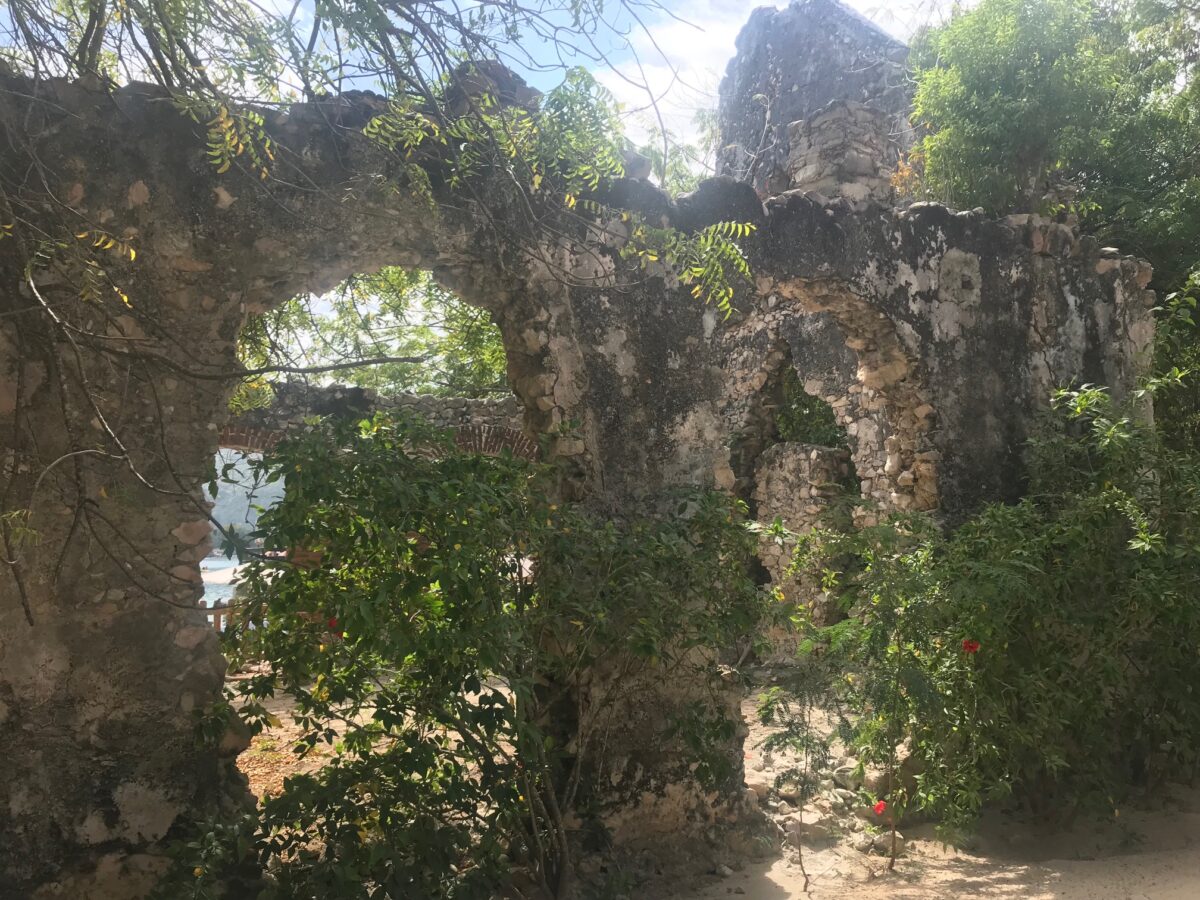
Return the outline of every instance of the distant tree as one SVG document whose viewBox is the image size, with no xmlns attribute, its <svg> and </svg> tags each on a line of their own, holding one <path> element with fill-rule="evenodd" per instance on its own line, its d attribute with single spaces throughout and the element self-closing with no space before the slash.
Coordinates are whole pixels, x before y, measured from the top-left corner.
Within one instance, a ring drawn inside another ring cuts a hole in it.
<svg viewBox="0 0 1200 900">
<path fill-rule="evenodd" d="M 979 6 L 920 36 L 914 45 L 916 92 L 914 118 L 924 133 L 913 154 L 923 191 L 962 208 L 981 206 L 996 214 L 1040 209 L 1066 199 L 1090 231 L 1154 262 L 1158 287 L 1178 289 L 1200 256 L 1200 84 L 1196 80 L 1200 35 L 1197 10 L 1186 5 L 1132 0 L 985 0 Z"/>
<path fill-rule="evenodd" d="M 429 274 L 390 267 L 374 274 L 353 277 L 327 297 L 298 297 L 255 321 L 242 335 L 242 356 L 254 365 L 267 365 L 271 360 L 310 367 L 347 360 L 400 360 L 338 371 L 337 379 L 387 394 L 405 391 L 476 398 L 507 391 L 505 355 L 500 333 L 487 310 L 469 305 L 435 282 Z"/>
<path fill-rule="evenodd" d="M 635 151 L 649 160 L 653 180 L 668 193 L 674 196 L 694 190 L 702 179 L 715 174 L 715 153 L 718 141 L 718 135 L 715 109 L 700 109 L 693 115 L 693 124 L 696 130 L 695 141 L 682 141 L 674 133 L 658 124 L 648 125 L 646 140 Z"/>
</svg>

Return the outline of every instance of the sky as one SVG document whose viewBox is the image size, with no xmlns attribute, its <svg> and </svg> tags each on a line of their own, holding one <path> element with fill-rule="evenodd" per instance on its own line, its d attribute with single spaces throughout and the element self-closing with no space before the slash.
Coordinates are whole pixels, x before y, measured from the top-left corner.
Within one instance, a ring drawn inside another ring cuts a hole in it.
<svg viewBox="0 0 1200 900">
<path fill-rule="evenodd" d="M 650 87 L 667 128 L 686 141 L 696 134 L 692 120 L 696 110 L 715 107 L 719 82 L 733 53 L 736 36 L 754 8 L 762 6 L 785 7 L 787 2 L 770 3 L 741 0 L 663 0 L 664 11 L 646 18 L 645 29 L 633 29 L 629 38 L 645 77 L 639 77 L 638 65 L 633 53 L 624 53 L 617 57 L 615 69 L 592 68 L 595 75 L 627 109 L 626 129 L 635 140 L 645 133 L 644 123 L 657 117 L 650 109 L 649 92 L 628 82 L 637 79 Z M 949 17 L 954 0 L 898 0 L 886 3 L 875 0 L 842 0 L 894 37 L 906 42 L 921 25 L 940 23 Z"/>
</svg>

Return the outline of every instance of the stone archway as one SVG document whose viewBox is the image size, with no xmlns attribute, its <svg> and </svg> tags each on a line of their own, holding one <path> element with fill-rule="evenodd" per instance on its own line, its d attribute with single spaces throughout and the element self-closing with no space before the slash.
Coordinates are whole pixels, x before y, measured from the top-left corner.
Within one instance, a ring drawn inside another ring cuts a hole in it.
<svg viewBox="0 0 1200 900">
<path fill-rule="evenodd" d="M 62 195 L 67 213 L 137 244 L 137 262 L 125 261 L 128 300 L 114 317 L 81 303 L 69 282 L 37 267 L 27 279 L 26 246 L 13 240 L 0 247 L 4 316 L 0 339 L 3 378 L 19 400 L 0 410 L 0 429 L 7 452 L 4 491 L 9 508 L 30 510 L 22 525 L 38 536 L 9 557 L 0 598 L 0 748 L 14 764 L 0 788 L 0 866 L 9 889 L 23 896 L 143 897 L 163 867 L 162 842 L 192 813 L 238 808 L 244 793 L 232 763 L 242 744 L 233 732 L 212 747 L 196 743 L 197 721 L 219 698 L 226 663 L 197 603 L 201 589 L 199 563 L 211 546 L 203 484 L 219 443 L 258 450 L 273 439 L 269 429 L 225 428 L 228 394 L 238 369 L 235 340 L 246 316 L 302 292 L 327 290 L 350 274 L 391 264 L 441 269 L 489 299 L 506 285 L 487 229 L 467 213 L 431 215 L 428 206 L 402 192 L 378 194 L 358 182 L 359 174 L 386 170 L 386 163 L 359 133 L 329 128 L 327 115 L 303 105 L 267 116 L 283 168 L 297 179 L 264 185 L 235 171 L 219 177 L 204 161 L 204 137 L 151 87 L 133 86 L 110 94 L 59 81 L 32 87 L 2 74 L 2 120 L 29 124 L 23 143 L 7 145 L 0 159 L 6 189 L 19 192 L 34 157 Z M 514 437 L 479 429 L 464 438 L 485 447 L 505 441 L 529 449 Z M 47 312 L 57 307 L 74 317 L 64 328 Z M 356 192 L 359 204 L 344 204 L 345 192 Z"/>
<path fill-rule="evenodd" d="M 862 523 L 876 520 L 881 512 L 892 510 L 933 510 L 938 507 L 936 452 L 929 434 L 937 416 L 924 381 L 921 362 L 901 342 L 895 323 L 848 288 L 798 280 L 776 284 L 772 289 L 782 302 L 777 306 L 782 318 L 799 317 L 790 329 L 794 335 L 809 315 L 823 316 L 821 329 L 836 347 L 838 338 L 846 350 L 836 367 L 796 367 L 807 392 L 830 403 L 850 438 L 852 459 L 865 505 L 857 517 Z"/>
<path fill-rule="evenodd" d="M 760 282 L 764 297 L 726 332 L 729 380 L 727 416 L 734 439 L 732 461 L 739 489 L 761 523 L 779 520 L 791 533 L 804 534 L 814 529 L 872 524 L 893 510 L 936 510 L 936 457 L 928 434 L 935 415 L 920 379 L 920 363 L 902 349 L 892 322 L 839 284 L 794 282 L 778 286 Z M 760 538 L 759 557 L 771 583 L 787 602 L 805 604 L 817 622 L 828 624 L 838 613 L 826 604 L 819 584 L 808 583 L 790 572 L 796 541 L 767 535 Z M 805 393 L 824 405 L 841 437 L 820 442 L 789 442 L 775 433 L 785 375 L 797 378 Z M 774 631 L 766 635 L 774 662 L 792 661 L 796 649 L 791 636 Z"/>
<path fill-rule="evenodd" d="M 713 335 L 691 297 L 568 238 L 524 259 L 497 245 L 493 221 L 461 205 L 437 214 L 402 191 L 375 192 L 367 173 L 387 170 L 386 159 L 359 133 L 331 130 L 322 111 L 302 105 L 264 116 L 282 161 L 296 180 L 262 185 L 247 173 L 218 174 L 205 162 L 203 138 L 153 90 L 140 85 L 108 94 L 57 81 L 37 92 L 0 74 L 3 121 L 31 123 L 29 145 L 7 146 L 0 164 L 6 178 L 36 162 L 55 177 L 72 213 L 137 243 L 137 264 L 127 261 L 128 299 L 111 320 L 80 305 L 70 282 L 39 274 L 27 279 L 26 247 L 14 241 L 0 245 L 2 374 L 20 401 L 3 410 L 0 427 L 12 452 L 6 493 L 39 537 L 9 566 L 0 611 L 0 747 L 13 763 L 0 789 L 0 864 L 17 890 L 31 896 L 88 895 L 114 900 L 144 896 L 165 864 L 163 844 L 192 815 L 239 808 L 245 794 L 232 762 L 245 743 L 233 728 L 213 746 L 196 743 L 197 723 L 218 702 L 226 663 L 199 606 L 199 562 L 210 549 L 208 510 L 201 488 L 219 444 L 262 448 L 277 431 L 228 421 L 227 399 L 238 372 L 235 343 L 247 317 L 303 292 L 322 293 L 352 273 L 392 265 L 427 268 L 467 300 L 493 310 L 505 339 L 511 381 L 523 407 L 523 428 L 494 423 L 464 430 L 460 438 L 484 450 L 502 444 L 533 454 L 539 436 L 551 457 L 563 461 L 568 496 L 630 511 L 667 485 L 711 482 L 715 450 L 703 437 L 721 428 L 714 410 L 720 380 L 703 368 L 714 347 Z M 737 815 L 741 805 L 739 765 L 714 800 L 695 791 L 683 751 L 666 749 L 667 710 L 687 696 L 689 685 L 649 684 L 638 716 L 614 715 L 605 727 L 610 755 L 596 777 L 610 794 L 622 836 L 676 833 Z M 663 196 L 641 182 L 619 185 L 643 200 L 662 205 Z M 80 317 L 66 325 L 50 314 L 57 305 Z M 341 396 L 336 403 L 354 413 L 361 398 Z M 734 738 L 728 756 L 741 761 Z"/>
<path fill-rule="evenodd" d="M 759 285 L 764 299 L 726 334 L 729 372 L 726 413 L 733 434 L 759 434 L 769 425 L 761 410 L 763 391 L 779 380 L 783 366 L 791 366 L 806 392 L 829 405 L 846 435 L 850 459 L 865 504 L 856 513 L 858 522 L 874 521 L 880 513 L 895 509 L 937 509 L 936 457 L 930 431 L 936 416 L 921 377 L 920 363 L 903 349 L 891 320 L 841 286 L 818 283 L 789 282 L 778 285 L 768 282 Z M 752 477 L 753 459 L 740 462 L 743 477 Z M 751 447 L 762 444 L 761 438 L 751 438 Z"/>
</svg>

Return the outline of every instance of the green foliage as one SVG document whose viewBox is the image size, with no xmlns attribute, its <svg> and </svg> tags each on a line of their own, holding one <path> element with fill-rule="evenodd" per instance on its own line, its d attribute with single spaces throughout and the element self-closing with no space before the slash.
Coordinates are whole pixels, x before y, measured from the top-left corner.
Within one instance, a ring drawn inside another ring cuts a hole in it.
<svg viewBox="0 0 1200 900">
<path fill-rule="evenodd" d="M 333 761 L 315 774 L 293 777 L 233 834 L 204 829 L 181 852 L 181 875 L 196 891 L 252 860 L 269 873 L 263 898 L 479 898 L 493 896 L 515 867 L 552 890 L 572 857 L 565 816 L 591 808 L 585 774 L 604 764 L 606 718 L 619 708 L 626 680 L 717 677 L 705 658 L 735 635 L 752 631 L 766 599 L 744 572 L 755 545 L 739 503 L 719 494 L 691 493 L 671 497 L 662 517 L 611 520 L 576 505 L 552 501 L 552 470 L 508 457 L 489 459 L 458 452 L 446 436 L 417 424 L 379 418 L 356 424 L 322 425 L 282 445 L 260 464 L 267 476 L 286 480 L 285 498 L 258 521 L 265 550 L 291 554 L 291 561 L 268 555 L 251 562 L 240 595 L 246 605 L 231 640 L 235 659 L 262 660 L 268 670 L 245 681 L 242 696 L 256 702 L 281 691 L 295 701 L 301 753 L 321 744 L 333 745 Z M 694 749 L 698 777 L 726 777 L 710 748 L 734 728 L 699 689 L 692 714 L 663 724 L 662 738 Z M 597 691 L 596 673 L 602 660 L 614 683 Z"/>
<path fill-rule="evenodd" d="M 865 761 L 894 768 L 898 744 L 909 740 L 921 773 L 911 794 L 898 778 L 889 800 L 900 812 L 915 807 L 934 813 L 948 829 L 969 827 L 986 801 L 1016 801 L 1041 814 L 1065 817 L 1078 808 L 1115 814 L 1133 786 L 1195 770 L 1200 722 L 1200 590 L 1200 461 L 1166 448 L 1132 410 L 1117 404 L 1102 389 L 1085 387 L 1058 395 L 1056 416 L 1030 448 L 1033 477 L 1030 496 L 1014 506 L 992 505 L 947 535 L 925 516 L 908 515 L 855 533 L 820 532 L 807 539 L 801 563 L 823 570 L 824 581 L 850 616 L 828 628 L 808 628 L 804 651 L 838 674 L 829 690 L 862 716 L 854 724 L 854 741 Z M 1152 386 L 1157 391 L 1178 388 L 1177 377 Z"/>
<path fill-rule="evenodd" d="M 389 394 L 405 391 L 464 397 L 480 397 L 507 391 L 505 354 L 500 333 L 486 310 L 471 306 L 437 284 L 429 274 L 390 267 L 372 275 L 355 276 L 324 298 L 299 297 L 252 321 L 241 333 L 240 356 L 245 364 L 253 368 L 275 364 L 310 366 L 341 362 L 386 359 L 410 361 L 368 364 L 338 372 L 339 380 Z"/>
<path fill-rule="evenodd" d="M 789 365 L 784 370 L 781 389 L 782 402 L 774 417 L 781 441 L 815 444 L 830 447 L 845 447 L 848 439 L 845 430 L 837 421 L 836 415 L 828 402 L 806 393 L 793 366 Z"/>
<path fill-rule="evenodd" d="M 1180 290 L 1167 294 L 1161 307 L 1156 338 L 1156 369 L 1171 376 L 1178 371 L 1200 372 L 1200 324 L 1197 320 L 1197 305 L 1200 300 L 1200 269 L 1193 271 Z M 1155 397 L 1155 414 L 1165 441 L 1178 450 L 1200 447 L 1200 392 L 1189 379 L 1181 386 L 1170 385 Z"/>
<path fill-rule="evenodd" d="M 947 26 L 927 32 L 914 49 L 917 89 L 914 120 L 926 131 L 914 154 L 923 171 L 923 188 L 931 195 L 960 207 L 982 206 L 995 213 L 1044 208 L 1043 191 L 1060 184 L 1076 194 L 1072 204 L 1090 231 L 1154 262 L 1159 287 L 1176 290 L 1196 262 L 1200 236 L 1197 215 L 1200 196 L 1200 86 L 1196 81 L 1195 52 L 1200 33 L 1193 10 L 1169 4 L 1122 2 L 1105 4 L 1089 0 L 985 0 L 972 10 L 957 14 Z"/>
<path fill-rule="evenodd" d="M 623 212 L 622 219 L 630 223 L 630 240 L 622 248 L 622 257 L 638 259 L 644 269 L 659 263 L 678 273 L 681 284 L 690 285 L 692 297 L 714 303 L 727 317 L 732 314 L 735 285 L 752 283 L 749 266 L 737 242 L 753 233 L 756 227 L 750 223 L 722 222 L 713 224 L 692 235 L 686 235 L 674 229 L 652 226 L 640 217 Z"/>
<path fill-rule="evenodd" d="M 918 80 L 913 119 L 929 131 L 918 146 L 926 185 L 935 195 L 961 207 L 983 206 L 994 212 L 1004 212 L 1016 205 L 1035 203 L 1045 187 L 1045 177 L 1084 147 L 1112 91 L 1112 53 L 1095 53 L 1100 39 L 1090 5 L 1080 0 L 986 0 L 970 11 L 957 14 L 946 27 L 927 32 L 914 50 Z"/>
<path fill-rule="evenodd" d="M 228 172 L 239 159 L 244 160 L 249 170 L 257 174 L 262 181 L 270 175 L 270 165 L 275 161 L 274 143 L 266 132 L 263 115 L 255 109 L 230 109 L 227 105 L 219 104 L 214 108 L 204 101 L 183 96 L 175 100 L 176 106 L 197 123 L 204 121 L 207 129 L 207 156 L 219 175 Z"/>
<path fill-rule="evenodd" d="M 715 173 L 715 156 L 719 138 L 715 109 L 699 109 L 692 118 L 699 135 L 697 143 L 681 142 L 671 131 L 654 122 L 647 126 L 647 140 L 636 148 L 636 152 L 650 160 L 652 176 L 658 185 L 673 197 L 694 190 L 703 178 Z"/>
</svg>

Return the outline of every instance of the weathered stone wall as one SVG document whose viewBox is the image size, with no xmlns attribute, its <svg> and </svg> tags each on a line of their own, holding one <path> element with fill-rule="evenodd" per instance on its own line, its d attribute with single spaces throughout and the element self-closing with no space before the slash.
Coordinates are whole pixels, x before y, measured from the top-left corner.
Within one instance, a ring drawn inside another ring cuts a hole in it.
<svg viewBox="0 0 1200 900">
<path fill-rule="evenodd" d="M 198 563 L 208 548 L 204 481 L 228 418 L 226 402 L 237 377 L 236 338 L 247 317 L 299 293 L 326 291 L 351 274 L 396 265 L 427 269 L 462 298 L 494 311 L 508 350 L 509 375 L 523 410 L 525 436 L 541 438 L 549 456 L 564 462 L 565 492 L 602 508 L 631 512 L 668 484 L 709 479 L 721 380 L 717 367 L 704 368 L 700 346 L 714 347 L 713 317 L 586 241 L 540 246 L 498 245 L 496 214 L 462 202 L 436 211 L 386 179 L 393 161 L 361 136 L 362 115 L 340 126 L 353 108 L 336 101 L 265 113 L 265 127 L 276 142 L 277 178 L 237 169 L 219 176 L 205 157 L 205 134 L 153 89 L 137 86 L 111 93 L 64 82 L 6 78 L 0 88 L 0 120 L 9 130 L 0 155 L 0 180 L 44 232 L 69 237 L 79 228 L 95 226 L 137 247 L 137 260 L 108 260 L 126 295 L 83 296 L 69 257 L 42 266 L 24 236 L 0 244 L 0 396 L 13 399 L 0 409 L 6 510 L 30 510 L 20 524 L 37 537 L 17 546 L 5 519 L 6 559 L 0 597 L 0 751 L 10 764 L 0 788 L 0 867 L 17 896 L 142 897 L 164 864 L 162 845 L 189 818 L 244 799 L 232 762 L 242 738 L 231 732 L 214 748 L 196 742 L 196 716 L 218 699 L 225 664 L 197 601 L 201 590 Z M 701 685 L 676 685 L 657 677 L 593 736 L 609 750 L 596 775 L 621 838 L 683 830 L 739 811 L 739 767 L 715 803 L 694 789 L 685 756 L 669 737 L 669 710 Z M 644 183 L 627 182 L 617 188 L 665 203 Z M 605 691 L 602 668 L 581 703 L 591 703 Z M 731 682 L 729 713 L 736 716 L 736 689 Z"/>
<path fill-rule="evenodd" d="M 820 525 L 830 526 L 830 505 L 849 500 L 852 468 L 847 450 L 799 443 L 786 442 L 774 445 L 760 455 L 755 473 L 753 498 L 758 521 L 768 525 L 778 519 L 787 525 L 788 532 L 802 536 Z M 817 624 L 830 624 L 834 612 L 827 608 L 819 584 L 810 583 L 790 572 L 797 543 L 793 538 L 768 534 L 761 535 L 759 556 L 774 585 L 788 602 L 810 604 Z M 791 634 L 775 631 L 767 634 L 777 656 L 794 657 L 795 643 Z"/>
<path fill-rule="evenodd" d="M 847 385 L 834 371 L 796 371 L 807 388 L 831 401 L 853 439 L 854 462 L 865 496 L 888 508 L 938 508 L 952 521 L 989 499 L 1014 499 L 1023 491 L 1022 447 L 1052 390 L 1073 380 L 1107 384 L 1120 396 L 1128 393 L 1149 361 L 1153 330 L 1148 265 L 1116 255 L 1063 226 L 1026 216 L 994 222 L 977 213 L 956 213 L 936 204 L 854 211 L 847 202 L 789 193 L 769 202 L 763 242 L 758 246 L 759 301 L 729 333 L 736 345 L 786 343 L 788 331 L 802 341 L 805 330 L 789 320 L 819 312 L 830 316 L 855 359 L 854 378 Z M 792 349 L 794 360 L 809 359 L 809 351 Z"/>
<path fill-rule="evenodd" d="M 892 198 L 892 175 L 898 160 L 899 145 L 890 133 L 891 119 L 887 114 L 874 107 L 847 101 L 834 101 L 813 116 L 788 125 L 789 154 L 785 165 L 789 189 L 814 192 L 833 199 L 841 197 L 853 203 L 870 202 L 890 203 Z"/>
</svg>

